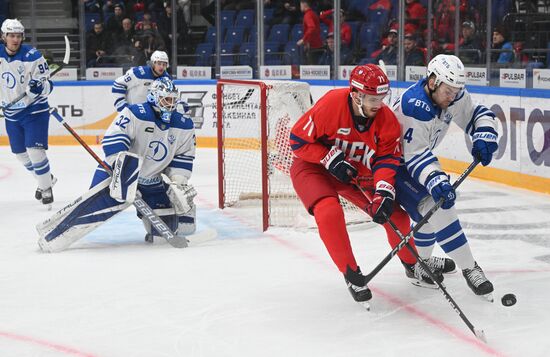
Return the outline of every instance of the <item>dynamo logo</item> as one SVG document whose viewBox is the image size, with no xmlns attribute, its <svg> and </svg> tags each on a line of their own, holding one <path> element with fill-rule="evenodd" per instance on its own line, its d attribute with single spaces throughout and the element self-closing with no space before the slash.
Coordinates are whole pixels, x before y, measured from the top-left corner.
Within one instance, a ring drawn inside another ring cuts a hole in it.
<svg viewBox="0 0 550 357">
<path fill-rule="evenodd" d="M 5 86 L 9 89 L 13 89 L 15 86 L 17 82 L 17 81 L 14 75 L 10 72 L 3 72 L 1 76 L 2 80 L 5 81 Z"/>
<path fill-rule="evenodd" d="M 162 161 L 166 158 L 168 150 L 164 144 L 162 142 L 158 141 L 151 141 L 148 146 L 151 150 L 150 149 L 150 154 L 145 155 L 146 159 L 149 159 L 158 162 Z"/>
</svg>

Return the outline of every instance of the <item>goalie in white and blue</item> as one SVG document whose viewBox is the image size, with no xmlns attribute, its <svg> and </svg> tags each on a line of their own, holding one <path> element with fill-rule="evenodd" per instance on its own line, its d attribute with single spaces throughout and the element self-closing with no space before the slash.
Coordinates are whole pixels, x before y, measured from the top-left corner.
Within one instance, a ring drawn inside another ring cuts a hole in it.
<svg viewBox="0 0 550 357">
<path fill-rule="evenodd" d="M 150 87 L 146 102 L 129 106 L 121 111 L 106 131 L 102 144 L 105 155 L 104 163 L 112 170 L 112 176 L 100 165 L 93 176 L 91 191 L 71 206 L 79 206 L 79 213 L 53 223 L 46 222 L 38 229 L 41 235 L 40 246 L 47 251 L 56 251 L 63 250 L 74 241 L 90 231 L 106 220 L 130 205 L 136 194 L 141 194 L 141 197 L 170 228 L 179 236 L 185 236 L 195 232 L 195 206 L 193 201 L 197 191 L 187 181 L 191 177 L 195 155 L 195 140 L 194 125 L 191 119 L 176 111 L 178 92 L 172 81 L 167 78 L 161 78 L 154 81 Z M 154 236 L 161 236 L 146 219 L 142 219 L 146 232 L 146 241 L 152 241 Z M 56 226 L 65 226 L 73 232 L 66 233 Z M 52 229 L 56 229 L 56 234 L 48 234 Z M 84 205 L 92 208 L 80 208 Z"/>
<path fill-rule="evenodd" d="M 47 62 L 38 50 L 29 45 L 23 44 L 25 28 L 18 19 L 6 19 L 1 25 L 2 37 L 4 43 L 0 44 L 0 79 L 2 83 L 0 87 L 0 94 L 5 120 L 6 129 L 9 139 L 11 150 L 28 171 L 37 179 L 38 187 L 35 192 L 35 198 L 50 208 L 53 201 L 52 185 L 56 182 L 50 171 L 50 166 L 46 151 L 48 147 L 49 110 L 48 97 L 53 88 L 53 83 L 49 80 L 50 72 Z M 22 94 L 26 94 L 23 98 L 9 106 L 10 103 L 19 98 Z"/>
<path fill-rule="evenodd" d="M 452 121 L 459 126 L 473 140 L 472 156 L 485 166 L 489 164 L 498 148 L 497 120 L 494 113 L 483 105 L 474 104 L 465 86 L 464 66 L 458 57 L 450 55 L 438 55 L 428 63 L 427 76 L 404 91 L 394 104 L 393 108 L 401 125 L 403 152 L 403 162 L 398 172 L 396 185 L 397 199 L 416 223 L 441 199 L 445 200 L 441 208 L 435 212 L 427 224 L 420 228 L 414 237 L 419 255 L 425 259 L 430 258 L 435 242 L 455 261 L 434 257 L 428 261 L 439 264 L 443 271 L 454 270 L 455 263 L 461 268 L 469 287 L 478 295 L 487 295 L 493 291 L 493 285 L 486 277 L 474 258 L 467 239 L 463 231 L 454 206 L 456 194 L 449 180 L 432 150 L 442 143 Z"/>
</svg>

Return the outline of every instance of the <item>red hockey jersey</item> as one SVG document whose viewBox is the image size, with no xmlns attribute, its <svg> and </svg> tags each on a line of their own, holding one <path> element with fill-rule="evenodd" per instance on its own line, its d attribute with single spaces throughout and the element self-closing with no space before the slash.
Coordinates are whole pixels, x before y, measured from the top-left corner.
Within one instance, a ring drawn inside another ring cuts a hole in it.
<svg viewBox="0 0 550 357">
<path fill-rule="evenodd" d="M 381 180 L 394 185 L 396 171 L 399 165 L 401 155 L 400 136 L 400 125 L 392 110 L 383 104 L 367 131 L 361 132 L 356 128 L 353 118 L 352 105 L 349 88 L 330 90 L 308 111 L 296 122 L 291 131 L 290 144 L 294 154 L 307 162 L 320 163 L 334 145 L 345 153 L 347 161 L 357 168 L 360 176 L 374 177 L 374 185 Z"/>
</svg>

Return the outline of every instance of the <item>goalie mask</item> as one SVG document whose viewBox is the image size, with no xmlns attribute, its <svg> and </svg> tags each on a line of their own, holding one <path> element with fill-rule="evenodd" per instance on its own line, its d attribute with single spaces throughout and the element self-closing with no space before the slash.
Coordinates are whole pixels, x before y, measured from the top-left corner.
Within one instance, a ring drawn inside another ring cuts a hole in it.
<svg viewBox="0 0 550 357">
<path fill-rule="evenodd" d="M 160 117 L 163 122 L 169 123 L 173 112 L 175 111 L 178 101 L 178 90 L 170 79 L 163 77 L 154 81 L 148 89 L 147 102 L 153 106 L 155 110 L 160 112 Z"/>
</svg>

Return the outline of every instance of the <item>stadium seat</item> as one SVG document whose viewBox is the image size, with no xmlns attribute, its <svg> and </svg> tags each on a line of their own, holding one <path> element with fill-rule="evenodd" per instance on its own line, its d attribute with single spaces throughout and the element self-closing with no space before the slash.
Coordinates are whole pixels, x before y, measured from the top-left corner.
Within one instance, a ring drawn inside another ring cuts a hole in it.
<svg viewBox="0 0 550 357">
<path fill-rule="evenodd" d="M 328 26 L 326 24 L 322 23 L 321 23 L 320 27 L 321 31 L 321 39 L 322 39 L 324 43 L 326 39 L 328 34 Z"/>
<path fill-rule="evenodd" d="M 236 44 L 240 44 L 244 42 L 245 28 L 243 27 L 232 27 L 234 28 L 229 28 L 226 33 L 225 39 L 224 43 L 230 43 L 236 45 Z"/>
<path fill-rule="evenodd" d="M 383 9 L 378 9 L 374 11 L 370 11 L 368 16 L 367 19 L 367 23 L 372 24 L 377 24 L 377 25 L 379 29 L 384 28 L 385 28 L 388 22 L 390 11 Z"/>
<path fill-rule="evenodd" d="M 281 44 L 272 42 L 266 42 L 264 45 L 265 52 L 264 61 L 266 65 L 281 65 L 282 63 L 280 48 L 281 50 Z"/>
<path fill-rule="evenodd" d="M 233 43 L 225 43 L 221 45 L 220 54 L 220 65 L 223 66 L 230 66 L 235 65 L 235 58 L 234 49 L 235 47 Z"/>
<path fill-rule="evenodd" d="M 257 46 L 258 45 L 254 42 L 249 42 L 245 43 L 242 43 L 239 50 L 239 64 L 244 65 L 248 65 L 254 68 L 256 64 Z"/>
<path fill-rule="evenodd" d="M 351 29 L 351 42 L 350 46 L 351 48 L 355 48 L 357 45 L 357 41 L 359 33 L 361 26 L 361 22 L 357 21 L 353 21 L 351 22 L 347 22 L 349 25 Z"/>
<path fill-rule="evenodd" d="M 290 33 L 290 37 L 289 41 L 295 43 L 303 37 L 303 25 L 301 24 L 295 24 L 292 28 L 291 32 Z"/>
<path fill-rule="evenodd" d="M 272 19 L 273 21 L 274 13 L 274 8 L 264 8 L 264 24 L 271 24 Z"/>
<path fill-rule="evenodd" d="M 277 25 L 273 25 L 269 33 L 267 40 L 269 42 L 278 43 L 276 44 L 282 45 L 286 44 L 288 40 L 290 28 L 290 25 L 286 24 L 275 24 Z"/>
<path fill-rule="evenodd" d="M 290 40 L 285 46 L 284 51 L 285 55 L 283 59 L 283 63 L 287 65 L 299 65 L 301 62 L 301 47 L 297 46 L 295 41 Z"/>
<path fill-rule="evenodd" d="M 359 48 L 364 49 L 366 48 L 368 44 L 372 44 L 374 43 L 378 44 L 380 40 L 380 33 L 377 24 L 364 24 L 361 28 L 359 35 Z"/>
<path fill-rule="evenodd" d="M 243 28 L 248 30 L 249 29 L 254 25 L 255 21 L 255 10 L 245 9 L 240 11 L 239 12 L 236 17 L 235 23 L 235 27 L 243 27 Z"/>
<path fill-rule="evenodd" d="M 222 30 L 224 30 L 228 28 L 234 27 L 234 23 L 236 14 L 236 10 L 222 10 L 221 13 L 221 26 Z"/>
<path fill-rule="evenodd" d="M 91 31 L 95 23 L 101 22 L 100 15 L 99 13 L 85 13 L 85 21 L 86 27 L 85 25 L 86 31 Z"/>
<path fill-rule="evenodd" d="M 216 27 L 215 27 L 211 26 L 213 27 L 208 27 L 207 32 L 205 36 L 204 42 L 208 42 L 214 44 L 216 43 L 216 35 L 217 37 Z M 223 39 L 224 31 L 225 29 L 222 28 L 221 38 Z"/>
<path fill-rule="evenodd" d="M 214 48 L 214 47 L 213 43 L 212 43 L 206 42 L 208 43 L 202 43 L 198 44 L 196 48 L 195 53 L 197 55 L 197 59 L 195 65 L 198 66 L 211 66 L 212 61 L 211 61 Z"/>
</svg>

